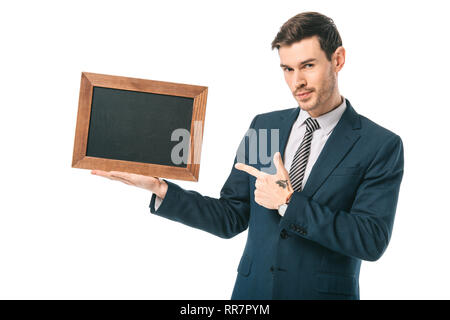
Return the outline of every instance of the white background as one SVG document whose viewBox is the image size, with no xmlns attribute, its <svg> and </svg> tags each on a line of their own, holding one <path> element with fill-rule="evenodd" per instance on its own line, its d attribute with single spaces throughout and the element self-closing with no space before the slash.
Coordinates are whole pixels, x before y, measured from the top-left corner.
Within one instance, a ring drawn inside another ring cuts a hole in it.
<svg viewBox="0 0 450 320">
<path fill-rule="evenodd" d="M 339 75 L 339 87 L 358 112 L 400 135 L 404 141 L 405 169 L 391 243 L 378 262 L 363 262 L 360 279 L 361 299 L 448 299 L 449 274 L 450 214 L 448 207 L 448 126 L 449 25 L 445 1 L 378 1 L 370 3 L 358 1 L 125 1 L 5 1 L 0 4 L 1 140 L 0 260 L 0 299 L 230 299 L 238 265 L 248 232 L 228 240 L 149 214 L 150 192 L 91 175 L 89 170 L 71 168 L 81 71 L 209 86 L 199 183 L 174 181 L 184 188 L 216 197 L 229 174 L 238 145 L 255 114 L 298 106 L 283 79 L 277 51 L 269 47 L 283 22 L 301 11 L 318 11 L 334 18 L 347 53 L 345 66 Z"/>
</svg>

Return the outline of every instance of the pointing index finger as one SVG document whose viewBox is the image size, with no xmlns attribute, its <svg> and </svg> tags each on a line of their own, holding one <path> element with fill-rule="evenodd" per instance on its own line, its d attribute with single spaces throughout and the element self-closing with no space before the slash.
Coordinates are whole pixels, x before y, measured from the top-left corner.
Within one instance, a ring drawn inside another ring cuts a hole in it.
<svg viewBox="0 0 450 320">
<path fill-rule="evenodd" d="M 247 172 L 249 174 L 257 178 L 259 178 L 261 175 L 261 171 L 251 166 L 241 163 L 236 163 L 235 166 L 236 169 Z"/>
</svg>

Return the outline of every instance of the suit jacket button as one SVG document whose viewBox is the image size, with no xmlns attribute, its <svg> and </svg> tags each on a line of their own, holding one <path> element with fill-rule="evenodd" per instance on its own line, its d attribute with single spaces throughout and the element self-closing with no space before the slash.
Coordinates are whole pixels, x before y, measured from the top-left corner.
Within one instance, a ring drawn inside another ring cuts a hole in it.
<svg viewBox="0 0 450 320">
<path fill-rule="evenodd" d="M 282 239 L 286 239 L 288 236 L 287 231 L 284 229 L 283 229 L 280 234 L 280 236 Z"/>
</svg>

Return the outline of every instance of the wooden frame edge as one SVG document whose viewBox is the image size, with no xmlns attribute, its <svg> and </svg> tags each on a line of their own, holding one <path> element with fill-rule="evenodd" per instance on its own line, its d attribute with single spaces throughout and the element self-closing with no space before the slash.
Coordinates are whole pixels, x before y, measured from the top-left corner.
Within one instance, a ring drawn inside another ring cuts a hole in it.
<svg viewBox="0 0 450 320">
<path fill-rule="evenodd" d="M 199 181 L 199 176 L 200 162 L 208 87 L 177 83 L 134 78 L 93 73 L 86 72 L 82 72 L 81 76 L 79 100 L 72 161 L 72 168 L 109 170 L 133 172 L 137 174 L 150 175 L 149 172 L 152 171 L 152 175 L 170 179 L 179 179 L 189 181 Z M 121 160 L 91 157 L 86 156 L 87 143 L 90 121 L 93 90 L 94 86 L 160 94 L 193 98 L 193 112 L 190 130 L 190 147 L 187 166 L 185 168 Z"/>
</svg>

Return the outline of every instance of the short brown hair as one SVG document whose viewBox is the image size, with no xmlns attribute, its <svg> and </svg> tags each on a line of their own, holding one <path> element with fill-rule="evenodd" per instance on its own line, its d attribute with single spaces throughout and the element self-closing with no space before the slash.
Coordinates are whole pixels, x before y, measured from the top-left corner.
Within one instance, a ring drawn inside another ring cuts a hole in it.
<svg viewBox="0 0 450 320">
<path fill-rule="evenodd" d="M 317 12 L 303 12 L 291 18 L 283 24 L 275 38 L 272 42 L 272 50 L 276 48 L 278 49 L 282 46 L 286 45 L 290 45 L 303 39 L 314 36 L 318 36 L 321 48 L 325 53 L 328 60 L 331 61 L 331 56 L 339 46 L 342 46 L 342 41 L 338 31 L 334 22 L 331 18 Z"/>
</svg>

